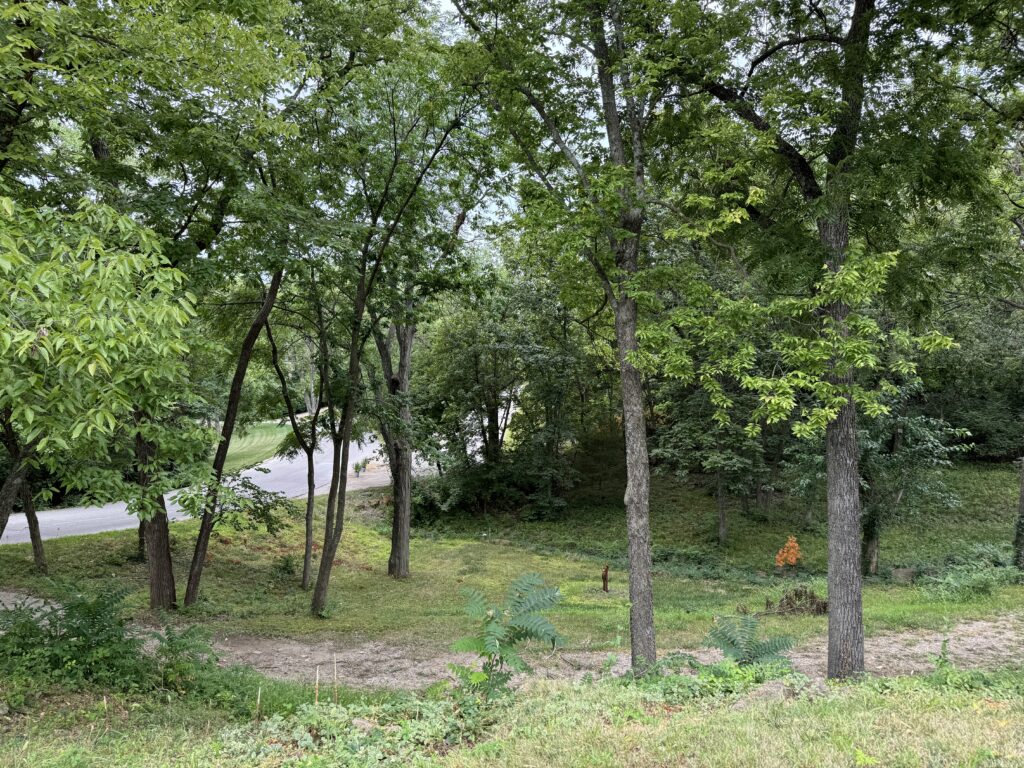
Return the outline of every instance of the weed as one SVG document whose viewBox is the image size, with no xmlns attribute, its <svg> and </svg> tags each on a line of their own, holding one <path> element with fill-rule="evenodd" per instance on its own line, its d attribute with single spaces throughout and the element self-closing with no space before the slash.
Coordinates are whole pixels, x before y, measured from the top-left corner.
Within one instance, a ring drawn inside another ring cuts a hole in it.
<svg viewBox="0 0 1024 768">
<path fill-rule="evenodd" d="M 483 593 L 473 589 L 463 590 L 468 600 L 466 612 L 478 625 L 475 634 L 462 639 L 454 645 L 454 650 L 476 653 L 481 659 L 482 665 L 478 671 L 462 665 L 452 665 L 452 669 L 468 689 L 482 692 L 487 699 L 505 691 L 513 673 L 529 671 L 529 667 L 520 655 L 518 646 L 527 641 L 538 641 L 555 647 L 563 640 L 548 619 L 541 613 L 555 606 L 562 599 L 558 589 L 546 587 L 543 580 L 538 574 L 526 574 L 512 582 L 504 605 L 489 604 Z"/>
<path fill-rule="evenodd" d="M 785 659 L 782 654 L 792 646 L 792 640 L 787 637 L 777 637 L 765 639 L 758 639 L 759 627 L 756 617 L 749 616 L 717 617 L 706 639 L 706 645 L 721 650 L 727 659 L 731 659 L 741 666 L 781 661 Z"/>
</svg>

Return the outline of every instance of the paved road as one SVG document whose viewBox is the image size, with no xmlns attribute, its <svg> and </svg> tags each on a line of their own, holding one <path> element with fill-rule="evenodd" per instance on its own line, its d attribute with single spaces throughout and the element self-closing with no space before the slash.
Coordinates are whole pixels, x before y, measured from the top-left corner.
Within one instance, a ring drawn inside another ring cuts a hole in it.
<svg viewBox="0 0 1024 768">
<path fill-rule="evenodd" d="M 47 539 L 137 527 L 138 519 L 127 513 L 124 501 L 101 506 L 79 507 L 41 511 L 38 515 L 42 537 Z M 264 489 L 285 493 L 288 497 L 304 497 L 306 492 L 306 456 L 300 455 L 294 459 L 274 458 L 260 465 L 270 471 L 266 473 L 249 470 L 246 474 Z M 389 472 L 376 456 L 378 445 L 374 443 L 361 446 L 353 443 L 350 449 L 350 466 L 364 458 L 370 458 L 370 467 L 358 478 L 349 470 L 347 486 L 349 490 L 386 485 L 391 482 Z M 330 481 L 331 461 L 330 442 L 326 441 L 317 453 L 315 462 L 318 492 L 326 492 Z M 29 542 L 27 522 L 23 514 L 14 514 L 9 521 L 0 544 Z M 173 521 L 187 518 L 168 497 L 169 516 Z"/>
</svg>

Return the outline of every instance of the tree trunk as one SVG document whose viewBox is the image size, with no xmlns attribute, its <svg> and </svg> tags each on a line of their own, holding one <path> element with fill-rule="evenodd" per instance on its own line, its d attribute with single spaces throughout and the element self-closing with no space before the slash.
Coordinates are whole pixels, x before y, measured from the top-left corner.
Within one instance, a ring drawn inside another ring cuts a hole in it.
<svg viewBox="0 0 1024 768">
<path fill-rule="evenodd" d="M 240 349 L 229 393 L 221 434 L 213 465 L 213 481 L 210 486 L 191 563 L 185 598 L 185 606 L 194 604 L 198 597 L 202 572 L 205 562 L 210 537 L 214 528 L 219 489 L 240 403 L 243 383 L 255 344 L 274 305 L 283 277 L 283 270 L 278 270 L 273 274 L 263 301 L 252 321 Z"/>
<path fill-rule="evenodd" d="M 880 550 L 881 511 L 869 505 L 863 520 L 862 552 L 861 556 L 864 575 L 874 576 L 878 574 L 878 565 Z"/>
<path fill-rule="evenodd" d="M 20 495 L 26 472 L 26 467 L 24 463 L 16 460 L 11 470 L 0 487 L 0 537 L 2 537 L 11 514 Z"/>
<path fill-rule="evenodd" d="M 410 452 L 403 447 L 396 447 L 395 458 L 391 468 L 393 475 L 393 492 L 394 514 L 392 528 L 391 550 L 388 563 L 388 574 L 395 578 L 408 578 L 410 571 L 411 494 L 411 474 L 412 458 Z"/>
<path fill-rule="evenodd" d="M 140 520 L 137 533 L 137 558 L 139 562 L 145 562 L 146 558 L 145 522 Z"/>
<path fill-rule="evenodd" d="M 334 559 L 343 529 L 344 502 L 347 484 L 347 471 L 349 455 L 349 438 L 351 427 L 346 431 L 342 429 L 343 439 L 333 438 L 332 474 L 326 512 L 324 541 L 311 603 L 311 611 L 314 616 L 323 616 L 326 610 L 329 582 Z"/>
<path fill-rule="evenodd" d="M 837 370 L 838 360 L 833 360 L 829 381 L 843 392 L 845 400 L 837 416 L 826 428 L 827 513 L 828 519 L 828 583 L 829 597 L 828 678 L 845 678 L 864 672 L 864 656 L 862 602 L 860 477 L 856 406 L 852 399 L 853 373 L 848 370 Z M 848 203 L 839 203 L 824 217 L 818 221 L 819 237 L 828 254 L 828 267 L 833 272 L 839 271 L 845 262 L 849 241 Z M 848 335 L 847 322 L 849 308 L 843 301 L 836 301 L 827 307 L 829 319 L 842 339 Z"/>
<path fill-rule="evenodd" d="M 174 610 L 177 606 L 176 592 L 167 515 L 163 494 L 154 494 L 152 501 L 154 510 L 149 518 L 144 521 L 146 554 L 148 566 L 150 594 L 150 608 L 157 610 Z M 154 459 L 155 447 L 143 437 L 141 433 L 137 433 L 135 440 L 135 451 L 137 466 L 136 481 L 140 494 L 144 496 L 153 492 L 150 488 L 149 463 Z"/>
<path fill-rule="evenodd" d="M 1018 513 L 1015 532 L 1014 548 L 1015 552 L 1015 563 L 1018 569 L 1024 570 L 1024 457 L 1020 461 L 1021 467 L 1020 490 L 1018 504 Z"/>
<path fill-rule="evenodd" d="M 36 569 L 45 575 L 48 571 L 48 567 L 36 512 L 32 490 L 28 482 L 23 482 L 21 489 L 23 511 L 27 520 L 33 552 L 33 558 Z"/>
<path fill-rule="evenodd" d="M 486 410 L 486 431 L 484 436 L 485 454 L 485 459 L 488 464 L 495 464 L 500 460 L 501 454 L 500 423 L 500 408 L 499 404 L 492 402 L 487 405 Z"/>
<path fill-rule="evenodd" d="M 307 492 L 305 522 L 305 537 L 303 569 L 301 586 L 303 590 L 309 589 L 312 578 L 312 556 L 314 536 L 315 490 L 315 464 L 313 452 L 307 452 Z"/>
<path fill-rule="evenodd" d="M 634 672 L 645 673 L 656 660 L 652 573 L 651 537 L 649 515 L 649 493 L 650 477 L 642 380 L 639 372 L 628 358 L 637 348 L 637 313 L 635 301 L 630 296 L 621 296 L 615 305 L 615 319 L 623 408 L 623 421 L 626 449 L 627 484 L 625 498 L 627 521 L 629 568 L 631 661 Z"/>
<path fill-rule="evenodd" d="M 855 406 L 849 399 L 842 407 L 836 419 L 828 425 L 826 432 L 828 531 L 828 592 L 829 598 L 828 679 L 844 678 L 864 672 L 864 648 L 860 551 L 861 523 L 860 518 L 858 456 Z M 846 384 L 852 384 L 852 376 L 847 376 Z"/>
<path fill-rule="evenodd" d="M 150 608 L 158 610 L 174 610 L 177 606 L 176 593 L 167 514 L 163 496 L 161 495 L 153 499 L 159 508 L 146 523 L 145 536 L 149 569 Z"/>
<path fill-rule="evenodd" d="M 727 522 L 726 501 L 722 478 L 719 473 L 717 480 L 715 497 L 716 501 L 718 521 L 718 543 L 720 547 L 724 547 L 727 539 Z"/>
<path fill-rule="evenodd" d="M 409 398 L 411 375 L 412 351 L 416 328 L 413 324 L 396 325 L 396 337 L 398 344 L 398 374 L 392 378 L 395 392 L 401 399 L 399 406 L 399 429 L 393 433 L 393 440 L 387 451 L 391 466 L 394 511 L 392 525 L 392 541 L 387 573 L 394 578 L 407 578 L 409 574 L 410 556 L 412 457 L 410 438 L 412 427 L 412 413 Z"/>
</svg>

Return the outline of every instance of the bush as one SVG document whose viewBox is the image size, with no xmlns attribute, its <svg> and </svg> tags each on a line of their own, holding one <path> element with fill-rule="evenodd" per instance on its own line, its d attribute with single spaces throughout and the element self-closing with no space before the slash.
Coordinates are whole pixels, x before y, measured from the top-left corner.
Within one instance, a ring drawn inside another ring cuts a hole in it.
<svg viewBox="0 0 1024 768">
<path fill-rule="evenodd" d="M 1009 568 L 1014 566 L 1014 560 L 1012 548 L 1008 545 L 1004 546 L 987 543 L 976 543 L 960 548 L 946 557 L 946 566 L 966 566 L 1002 568 Z"/>
<path fill-rule="evenodd" d="M 1015 581 L 1018 575 L 1015 569 L 1003 567 L 995 567 L 982 563 L 955 565 L 939 576 L 926 577 L 923 583 L 924 591 L 934 599 L 950 602 L 967 602 L 973 599 L 992 595 L 998 587 Z"/>
<path fill-rule="evenodd" d="M 123 604 L 125 592 L 108 589 L 94 595 L 68 594 L 61 604 L 21 605 L 12 610 L 0 612 L 0 674 L 7 683 L 4 696 L 10 706 L 21 707 L 31 697 L 54 687 L 73 690 L 94 686 L 110 691 L 133 693 L 163 689 L 182 694 L 201 690 L 210 694 L 211 671 L 216 669 L 215 659 L 205 634 L 197 627 L 179 630 L 169 626 L 162 631 L 149 633 L 155 644 L 150 654 L 144 650 L 145 634 L 133 631 L 126 619 Z"/>
<path fill-rule="evenodd" d="M 30 689 L 37 690 L 56 683 L 73 689 L 90 683 L 125 692 L 149 689 L 151 685 L 154 664 L 142 654 L 143 638 L 131 634 L 121 608 L 125 592 L 106 590 L 94 596 L 72 595 L 60 606 L 44 602 L 42 606 L 25 604 L 0 614 L 0 673 Z"/>
<path fill-rule="evenodd" d="M 741 666 L 781 662 L 789 663 L 782 654 L 791 648 L 792 640 L 787 637 L 775 637 L 762 640 L 758 638 L 759 625 L 756 617 L 747 615 L 734 617 L 716 617 L 705 641 L 706 645 L 720 649 L 727 659 L 731 659 Z"/>
</svg>

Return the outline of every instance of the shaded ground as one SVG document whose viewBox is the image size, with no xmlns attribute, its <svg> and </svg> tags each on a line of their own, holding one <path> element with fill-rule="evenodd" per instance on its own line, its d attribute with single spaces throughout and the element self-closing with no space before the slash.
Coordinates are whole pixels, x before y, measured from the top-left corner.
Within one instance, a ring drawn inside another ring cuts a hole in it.
<svg viewBox="0 0 1024 768">
<path fill-rule="evenodd" d="M 240 634 L 214 635 L 213 642 L 223 664 L 245 664 L 271 677 L 314 682 L 318 673 L 322 684 L 329 685 L 335 680 L 348 687 L 416 690 L 452 676 L 450 664 L 474 665 L 473 655 L 439 651 L 434 647 L 398 644 L 377 640 L 356 642 L 298 639 Z M 961 622 L 947 632 L 919 631 L 879 634 L 865 639 L 866 672 L 883 676 L 908 675 L 932 670 L 946 640 L 948 659 L 958 667 L 972 669 L 994 668 L 1020 662 L 1024 657 L 1024 615 L 1010 614 L 992 619 Z M 536 651 L 528 655 L 537 677 L 557 679 L 580 679 L 586 675 L 623 674 L 629 669 L 629 651 L 625 649 L 616 654 L 605 651 Z M 813 679 L 824 679 L 826 671 L 826 638 L 820 637 L 800 645 L 788 654 L 795 669 Z M 42 601 L 17 592 L 0 591 L 0 610 L 24 603 L 42 606 Z M 677 649 L 707 663 L 717 660 L 721 654 L 710 649 Z"/>
<path fill-rule="evenodd" d="M 272 677 L 314 681 L 319 666 L 320 681 L 333 681 L 336 661 L 338 681 L 350 687 L 402 689 L 417 689 L 451 676 L 449 664 L 473 664 L 472 655 L 438 652 L 434 649 L 375 641 L 347 644 L 327 640 L 311 641 L 241 635 L 216 636 L 215 645 L 224 663 L 246 664 Z M 965 668 L 993 668 L 1019 662 L 1024 656 L 1024 618 L 1016 614 L 989 620 L 963 622 L 945 633 L 924 631 L 884 634 L 865 639 L 866 669 L 871 674 L 890 676 L 913 674 L 933 670 L 944 640 L 948 638 L 948 656 L 955 665 Z M 615 656 L 605 652 L 575 651 L 538 652 L 529 657 L 537 676 L 548 678 L 580 679 L 587 674 L 623 674 L 629 667 L 628 649 Z M 823 679 L 826 672 L 826 638 L 816 638 L 789 653 L 795 669 L 813 679 Z M 718 652 L 706 649 L 679 649 L 707 663 L 720 658 Z"/>
</svg>

